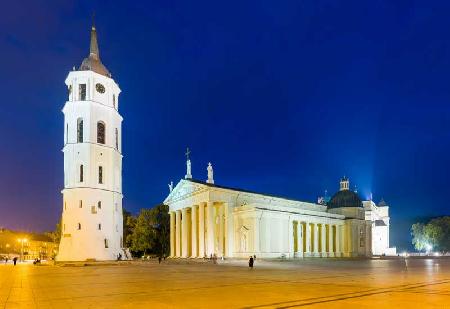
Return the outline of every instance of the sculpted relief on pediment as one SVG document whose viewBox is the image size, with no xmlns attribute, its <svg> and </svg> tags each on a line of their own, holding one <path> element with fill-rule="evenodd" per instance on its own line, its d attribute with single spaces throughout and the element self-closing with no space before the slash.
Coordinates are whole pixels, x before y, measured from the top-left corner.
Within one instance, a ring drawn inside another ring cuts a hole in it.
<svg viewBox="0 0 450 309">
<path fill-rule="evenodd" d="M 170 194 L 166 200 L 166 202 L 169 202 L 178 200 L 191 196 L 196 193 L 201 191 L 205 188 L 203 186 L 194 184 L 187 184 L 183 183 L 185 184 L 180 184 L 176 186 L 176 187 Z"/>
</svg>

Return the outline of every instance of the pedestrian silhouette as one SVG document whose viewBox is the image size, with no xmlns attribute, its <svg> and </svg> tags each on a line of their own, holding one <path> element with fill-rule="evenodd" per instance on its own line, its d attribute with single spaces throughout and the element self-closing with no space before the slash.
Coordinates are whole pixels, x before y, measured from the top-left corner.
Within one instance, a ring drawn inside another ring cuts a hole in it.
<svg viewBox="0 0 450 309">
<path fill-rule="evenodd" d="M 250 256 L 249 261 L 249 265 L 250 269 L 253 269 L 254 259 L 252 256 Z"/>
<path fill-rule="evenodd" d="M 13 260 L 14 266 L 16 266 L 17 261 L 17 257 L 14 257 Z"/>
</svg>

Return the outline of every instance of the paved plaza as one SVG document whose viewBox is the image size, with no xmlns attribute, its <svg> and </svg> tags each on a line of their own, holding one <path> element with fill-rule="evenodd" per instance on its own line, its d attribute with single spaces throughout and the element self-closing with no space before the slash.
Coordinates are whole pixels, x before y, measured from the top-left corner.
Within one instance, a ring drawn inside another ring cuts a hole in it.
<svg viewBox="0 0 450 309">
<path fill-rule="evenodd" d="M 310 259 L 295 261 L 262 261 L 257 259 L 254 270 L 247 269 L 245 261 L 226 261 L 215 265 L 210 262 L 178 260 L 165 261 L 160 265 L 155 261 L 112 264 L 89 266 L 34 266 L 30 264 L 0 266 L 0 308 L 157 308 L 290 308 L 307 306 L 321 308 L 450 308 L 450 259 L 406 259 L 406 266 L 404 259 L 380 260 L 332 260 Z"/>
</svg>

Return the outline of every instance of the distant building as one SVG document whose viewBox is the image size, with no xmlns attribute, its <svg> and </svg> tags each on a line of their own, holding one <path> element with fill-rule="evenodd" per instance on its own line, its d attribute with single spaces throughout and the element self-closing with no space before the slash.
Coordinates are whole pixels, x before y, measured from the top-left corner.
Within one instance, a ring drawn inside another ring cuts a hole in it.
<svg viewBox="0 0 450 309">
<path fill-rule="evenodd" d="M 363 205 L 365 210 L 365 214 L 366 220 L 372 221 L 372 251 L 374 255 L 396 255 L 396 247 L 390 247 L 389 237 L 390 239 L 390 224 L 389 207 L 383 199 L 377 205 L 371 200 L 363 201 Z"/>
<path fill-rule="evenodd" d="M 0 229 L 0 256 L 19 256 L 23 254 L 23 260 L 33 260 L 37 258 L 43 260 L 53 259 L 57 252 L 58 245 L 48 236 L 41 234 L 28 233 L 13 231 L 5 229 Z"/>
<path fill-rule="evenodd" d="M 122 118 L 119 112 L 119 95 L 121 91 L 109 72 L 100 59 L 96 29 L 92 25 L 89 56 L 85 58 L 79 68 L 70 72 L 65 80 L 68 90 L 68 98 L 63 108 L 64 118 L 64 180 L 62 216 L 62 233 L 57 260 L 62 261 L 106 260 L 116 260 L 119 254 L 123 255 L 122 184 Z"/>
<path fill-rule="evenodd" d="M 305 202 L 218 185 L 213 180 L 212 166 L 208 165 L 208 176 L 206 181 L 194 180 L 192 176 L 190 159 L 188 158 L 186 176 L 173 188 L 164 202 L 169 208 L 171 228 L 171 257 L 201 257 L 214 255 L 229 257 L 247 257 L 255 254 L 260 257 L 345 257 L 372 256 L 373 244 L 372 238 L 373 228 L 372 217 L 368 218 L 363 203 L 356 192 L 349 190 L 349 178 L 341 179 L 339 191 L 328 201 L 320 200 L 322 204 Z"/>
</svg>

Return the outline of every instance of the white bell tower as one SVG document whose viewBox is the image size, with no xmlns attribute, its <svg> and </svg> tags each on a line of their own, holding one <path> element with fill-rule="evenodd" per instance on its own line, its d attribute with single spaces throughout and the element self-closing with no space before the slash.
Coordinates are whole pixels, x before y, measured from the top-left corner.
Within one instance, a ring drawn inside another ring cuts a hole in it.
<svg viewBox="0 0 450 309">
<path fill-rule="evenodd" d="M 122 193 L 122 167 L 121 128 L 122 118 L 118 112 L 119 104 L 119 95 L 121 91 L 100 59 L 95 26 L 91 26 L 90 53 L 88 57 L 84 59 L 78 70 L 74 70 L 69 73 L 65 81 L 69 91 L 68 100 L 62 110 L 65 118 L 64 129 L 64 179 L 61 241 L 57 261 L 114 260 L 118 258 L 119 253 L 124 256 L 123 248 Z"/>
</svg>

